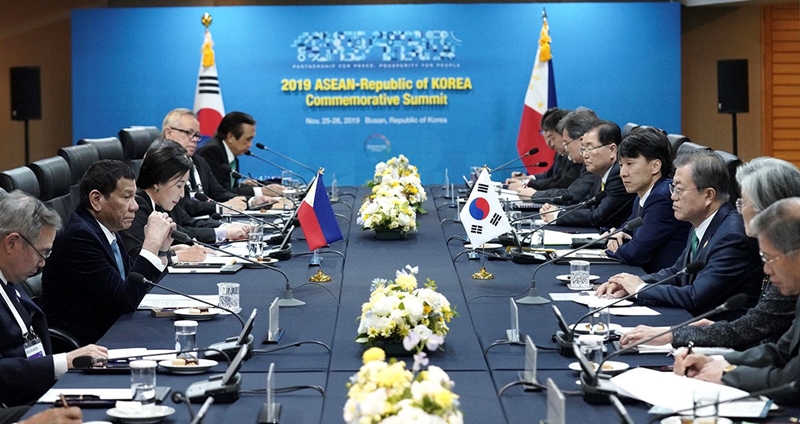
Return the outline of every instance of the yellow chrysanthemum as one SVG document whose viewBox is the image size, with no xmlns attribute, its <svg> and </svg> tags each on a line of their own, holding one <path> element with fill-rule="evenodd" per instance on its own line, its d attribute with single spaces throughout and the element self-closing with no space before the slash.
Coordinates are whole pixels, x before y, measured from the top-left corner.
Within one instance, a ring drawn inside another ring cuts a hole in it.
<svg viewBox="0 0 800 424">
<path fill-rule="evenodd" d="M 375 347 L 371 347 L 373 348 L 368 349 L 363 353 L 362 358 L 363 363 L 365 364 L 372 361 L 384 361 L 386 357 L 385 352 L 381 348 Z"/>
</svg>

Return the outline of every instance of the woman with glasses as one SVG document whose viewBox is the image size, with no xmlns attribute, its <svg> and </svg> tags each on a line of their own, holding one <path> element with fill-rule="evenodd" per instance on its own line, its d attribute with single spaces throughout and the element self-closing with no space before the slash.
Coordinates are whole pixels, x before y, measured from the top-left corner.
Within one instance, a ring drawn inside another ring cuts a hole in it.
<svg viewBox="0 0 800 424">
<path fill-rule="evenodd" d="M 687 327 L 681 328 L 651 341 L 646 344 L 663 344 L 670 343 L 674 346 L 686 346 L 691 341 L 696 346 L 730 347 L 738 350 L 742 350 L 764 342 L 774 342 L 789 329 L 793 321 L 797 297 L 782 295 L 779 290 L 770 283 L 766 275 L 762 285 L 762 293 L 757 304 L 743 316 L 733 321 L 719 321 L 715 322 L 705 319 Z M 759 157 L 739 167 L 736 178 L 741 188 L 741 198 L 736 201 L 737 210 L 742 214 L 746 233 L 750 236 L 754 236 L 749 222 L 761 211 L 781 199 L 800 196 L 800 170 L 789 162 L 771 157 Z M 624 347 L 667 330 L 669 327 L 657 327 L 639 326 L 622 336 L 621 342 Z M 762 254 L 762 260 L 767 268 L 776 258 L 765 258 Z"/>
</svg>

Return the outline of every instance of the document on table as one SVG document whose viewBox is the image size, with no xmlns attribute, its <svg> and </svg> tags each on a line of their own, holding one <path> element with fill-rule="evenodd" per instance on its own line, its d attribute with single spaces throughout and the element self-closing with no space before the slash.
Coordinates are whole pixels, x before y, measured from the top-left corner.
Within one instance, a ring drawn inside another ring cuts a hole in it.
<svg viewBox="0 0 800 424">
<path fill-rule="evenodd" d="M 155 294 L 147 293 L 138 307 L 139 310 L 144 310 L 162 308 L 189 308 L 199 306 L 208 306 L 204 304 L 177 294 Z M 192 295 L 197 298 L 215 305 L 219 303 L 219 295 Z"/>
<path fill-rule="evenodd" d="M 657 316 L 661 313 L 648 307 L 644 306 L 628 306 L 630 307 L 618 308 L 610 308 L 610 314 L 617 316 Z"/>
<path fill-rule="evenodd" d="M 37 400 L 37 403 L 53 404 L 57 400 L 59 399 L 61 394 L 66 396 L 93 395 L 97 396 L 103 400 L 131 400 L 132 393 L 130 387 L 118 388 L 113 389 L 107 388 L 54 388 L 47 391 L 42 397 Z"/>
<path fill-rule="evenodd" d="M 161 360 L 170 360 L 175 358 L 174 350 L 166 349 L 150 349 L 138 347 L 139 348 L 130 348 L 108 349 L 107 356 L 110 360 L 114 360 L 134 358 L 139 358 L 145 355 L 155 355 L 153 356 L 147 356 L 146 359 L 158 361 Z"/>
<path fill-rule="evenodd" d="M 544 230 L 544 244 L 548 246 L 559 246 L 572 245 L 572 238 L 577 238 L 596 239 L 601 237 L 596 232 L 581 234 L 573 234 L 550 230 Z"/>
<path fill-rule="evenodd" d="M 582 297 L 586 297 L 586 295 L 580 294 L 583 292 L 571 292 L 567 293 L 549 293 L 549 295 L 553 301 L 576 301 Z"/>
<path fill-rule="evenodd" d="M 747 392 L 731 387 L 676 375 L 672 372 L 661 372 L 644 368 L 636 368 L 611 378 L 611 382 L 615 384 L 619 394 L 646 402 L 654 406 L 656 413 L 667 413 L 682 410 L 691 411 L 693 405 L 692 394 L 694 390 L 711 390 L 719 392 L 719 402 L 746 396 Z M 771 402 L 762 400 L 748 401 L 720 404 L 719 415 L 729 417 L 747 417 L 752 418 L 765 417 Z"/>
</svg>

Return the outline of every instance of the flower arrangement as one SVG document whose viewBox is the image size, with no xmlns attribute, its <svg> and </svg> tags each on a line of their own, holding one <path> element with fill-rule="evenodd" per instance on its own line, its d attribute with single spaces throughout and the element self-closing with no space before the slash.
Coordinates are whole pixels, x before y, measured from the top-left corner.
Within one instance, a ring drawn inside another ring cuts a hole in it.
<svg viewBox="0 0 800 424">
<path fill-rule="evenodd" d="M 356 342 L 364 344 L 374 344 L 378 342 L 403 342 L 404 348 L 408 351 L 416 349 L 418 356 L 425 346 L 430 351 L 436 350 L 443 342 L 449 330 L 448 324 L 457 314 L 445 296 L 437 292 L 435 282 L 428 278 L 424 288 L 418 288 L 417 279 L 418 268 L 407 265 L 404 270 L 398 270 L 394 281 L 382 279 L 373 279 L 369 301 L 363 304 Z"/>
<path fill-rule="evenodd" d="M 381 185 L 373 187 L 373 194 L 361 205 L 357 222 L 365 230 L 383 231 L 390 230 L 397 230 L 405 233 L 416 229 L 416 212 L 402 192 L 399 187 L 390 187 Z"/>
<path fill-rule="evenodd" d="M 427 195 L 422 185 L 420 176 L 418 172 L 417 167 L 410 164 L 408 158 L 401 154 L 399 156 L 391 158 L 386 162 L 380 162 L 376 165 L 373 180 L 369 183 L 375 193 L 375 187 L 382 186 L 392 188 L 399 188 L 410 204 L 418 213 L 425 213 L 422 204 L 427 199 Z"/>
<path fill-rule="evenodd" d="M 459 398 L 452 390 L 454 383 L 442 369 L 431 365 L 424 372 L 416 368 L 413 372 L 406 369 L 406 363 L 392 359 L 387 363 L 384 351 L 379 348 L 371 348 L 363 353 L 363 364 L 358 373 L 352 376 L 348 385 L 348 399 L 342 412 L 345 423 L 370 424 L 403 424 L 412 423 L 463 424 L 463 415 L 459 408 Z"/>
</svg>

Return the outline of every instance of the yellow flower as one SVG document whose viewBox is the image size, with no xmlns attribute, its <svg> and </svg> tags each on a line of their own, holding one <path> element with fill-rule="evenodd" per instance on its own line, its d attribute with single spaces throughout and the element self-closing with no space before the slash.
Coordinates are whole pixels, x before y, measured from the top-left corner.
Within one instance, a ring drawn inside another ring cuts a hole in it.
<svg viewBox="0 0 800 424">
<path fill-rule="evenodd" d="M 438 390 L 434 395 L 434 401 L 440 406 L 444 409 L 448 409 L 452 407 L 453 401 L 453 397 L 454 397 L 453 393 L 448 390 Z"/>
<path fill-rule="evenodd" d="M 373 361 L 384 361 L 386 356 L 384 351 L 381 348 L 373 347 L 368 349 L 363 353 L 362 358 L 364 364 Z"/>
</svg>

